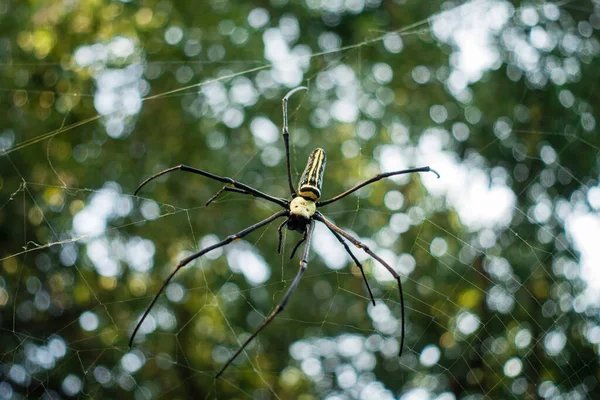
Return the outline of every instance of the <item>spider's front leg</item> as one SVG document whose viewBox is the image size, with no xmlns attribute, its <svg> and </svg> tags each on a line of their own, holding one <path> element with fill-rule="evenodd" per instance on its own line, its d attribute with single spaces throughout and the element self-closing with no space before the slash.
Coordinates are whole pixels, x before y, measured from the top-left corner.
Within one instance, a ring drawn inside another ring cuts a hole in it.
<svg viewBox="0 0 600 400">
<path fill-rule="evenodd" d="M 298 91 L 303 90 L 308 90 L 308 87 L 301 86 L 292 90 L 286 94 L 282 100 L 283 123 L 282 132 L 284 143 L 286 155 L 286 162 L 288 179 L 288 183 L 291 194 L 292 197 L 296 197 L 297 194 L 292 181 L 290 160 L 289 139 L 288 114 L 288 103 L 289 99 L 292 95 Z"/>
<path fill-rule="evenodd" d="M 183 172 L 188 172 L 200 175 L 220 182 L 226 184 L 216 195 L 209 199 L 209 203 L 213 201 L 216 197 L 224 191 L 228 191 L 255 196 L 279 205 L 282 207 L 287 208 L 289 203 L 287 200 L 275 197 L 262 192 L 250 186 L 235 180 L 229 177 L 224 177 L 213 174 L 209 172 L 181 164 L 177 166 L 161 171 L 151 176 L 142 182 L 134 192 L 134 197 L 149 182 L 161 176 L 171 172 L 179 170 Z"/>
<path fill-rule="evenodd" d="M 363 187 L 380 180 L 386 178 L 394 176 L 412 173 L 423 172 L 431 172 L 435 174 L 439 179 L 440 177 L 438 172 L 428 166 L 424 167 L 414 168 L 404 170 L 381 173 L 363 182 L 358 184 L 352 188 L 334 197 L 324 201 L 320 201 L 317 203 L 317 207 L 321 207 L 330 204 L 339 200 L 358 190 Z"/>
</svg>

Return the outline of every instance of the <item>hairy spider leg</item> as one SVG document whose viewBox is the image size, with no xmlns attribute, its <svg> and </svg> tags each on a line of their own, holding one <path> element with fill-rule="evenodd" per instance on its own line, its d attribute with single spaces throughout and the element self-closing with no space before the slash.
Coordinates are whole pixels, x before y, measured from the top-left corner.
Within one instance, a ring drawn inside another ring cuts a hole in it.
<svg viewBox="0 0 600 400">
<path fill-rule="evenodd" d="M 166 287 L 178 271 L 192 261 L 211 251 L 224 246 L 232 242 L 245 236 L 263 226 L 267 225 L 278 218 L 288 215 L 288 210 L 283 210 L 243 230 L 233 235 L 228 236 L 227 238 L 215 244 L 205 248 L 181 260 L 177 266 L 163 283 L 154 297 L 150 304 L 137 324 L 131 336 L 129 343 L 129 347 L 132 347 L 134 339 L 143 322 Z"/>
<path fill-rule="evenodd" d="M 401 341 L 400 345 L 399 356 L 402 355 L 405 339 L 405 310 L 402 286 L 400 277 L 397 272 L 375 253 L 371 251 L 369 247 L 346 232 L 334 224 L 317 211 L 314 217 L 317 220 L 325 224 L 329 229 L 334 231 L 345 238 L 359 248 L 360 248 L 377 261 L 389 271 L 397 281 L 400 299 L 401 311 Z"/>
<path fill-rule="evenodd" d="M 215 378 L 218 378 L 233 361 L 262 330 L 264 328 L 282 311 L 283 311 L 288 301 L 295 290 L 307 267 L 310 247 L 310 243 L 314 229 L 315 224 L 314 220 L 311 220 L 307 228 L 307 233 L 303 255 L 300 264 L 300 269 L 290 287 L 285 294 L 282 300 L 251 336 L 244 342 L 234 355 L 232 355 L 218 373 Z"/>
</svg>

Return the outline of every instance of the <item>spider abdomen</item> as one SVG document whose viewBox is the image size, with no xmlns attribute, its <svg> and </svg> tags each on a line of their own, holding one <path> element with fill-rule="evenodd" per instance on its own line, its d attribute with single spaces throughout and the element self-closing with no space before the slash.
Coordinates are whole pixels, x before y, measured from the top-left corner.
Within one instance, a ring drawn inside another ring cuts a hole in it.
<svg viewBox="0 0 600 400">
<path fill-rule="evenodd" d="M 311 152 L 305 169 L 300 179 L 298 195 L 306 199 L 316 201 L 320 198 L 323 181 L 323 175 L 326 164 L 326 154 L 324 150 L 319 147 Z"/>
</svg>

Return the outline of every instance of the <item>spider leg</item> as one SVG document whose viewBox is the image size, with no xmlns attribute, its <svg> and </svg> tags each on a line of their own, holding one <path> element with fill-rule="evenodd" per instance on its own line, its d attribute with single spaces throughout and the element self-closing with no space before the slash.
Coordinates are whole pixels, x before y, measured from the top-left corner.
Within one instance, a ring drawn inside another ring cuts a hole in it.
<svg viewBox="0 0 600 400">
<path fill-rule="evenodd" d="M 283 236 L 282 230 L 285 225 L 288 221 L 288 219 L 286 219 L 279 225 L 277 230 L 278 232 L 278 244 L 277 253 L 280 254 L 281 254 L 281 252 Z"/>
<path fill-rule="evenodd" d="M 371 251 L 369 247 L 340 228 L 324 217 L 321 213 L 317 211 L 314 216 L 315 219 L 323 223 L 331 230 L 336 232 L 345 238 L 359 248 L 360 248 L 377 261 L 388 270 L 397 281 L 400 299 L 401 311 L 401 338 L 399 356 L 402 355 L 405 339 L 405 310 L 402 286 L 400 276 L 393 268 L 377 255 Z"/>
<path fill-rule="evenodd" d="M 290 258 L 291 259 L 293 258 L 297 250 L 304 241 L 306 240 L 307 236 L 307 231 L 305 231 L 302 238 L 301 238 L 295 246 L 291 253 Z"/>
<path fill-rule="evenodd" d="M 137 195 L 141 188 L 154 179 L 173 171 L 180 170 L 184 172 L 189 172 L 200 175 L 230 185 L 234 188 L 239 189 L 239 193 L 249 194 L 269 201 L 277 204 L 285 208 L 287 207 L 288 201 L 284 199 L 274 197 L 228 177 L 223 177 L 198 169 L 181 164 L 177 166 L 166 169 L 153 175 L 142 182 L 135 191 L 133 195 Z"/>
<path fill-rule="evenodd" d="M 257 229 L 270 223 L 280 217 L 287 215 L 288 211 L 287 210 L 283 210 L 237 233 L 229 236 L 220 242 L 205 248 L 181 260 L 175 269 L 171 273 L 163 283 L 144 313 L 142 317 L 137 324 L 132 334 L 129 342 L 129 346 L 132 347 L 134 339 L 143 322 L 166 287 L 178 271 L 192 261 L 211 251 L 224 246 L 249 234 Z"/>
<path fill-rule="evenodd" d="M 423 167 L 403 170 L 384 173 L 379 174 L 369 179 L 338 195 L 330 199 L 323 201 L 317 203 L 317 207 L 321 207 L 325 205 L 330 204 L 354 192 L 363 187 L 387 177 L 404 174 L 418 172 L 433 172 L 439 179 L 440 175 L 436 171 L 432 169 L 429 166 Z"/>
<path fill-rule="evenodd" d="M 218 378 L 233 361 L 247 346 L 275 317 L 277 315 L 284 309 L 289 299 L 295 290 L 299 282 L 307 267 L 310 247 L 310 242 L 314 228 L 315 223 L 312 219 L 307 229 L 306 242 L 302 258 L 300 262 L 300 269 L 290 287 L 285 294 L 282 300 L 269 315 L 261 325 L 257 329 L 241 346 L 236 352 L 225 364 L 218 373 L 215 378 Z"/>
<path fill-rule="evenodd" d="M 286 94 L 282 100 L 283 118 L 283 126 L 282 131 L 284 142 L 286 154 L 287 170 L 288 178 L 288 182 L 292 197 L 296 197 L 296 192 L 292 181 L 290 160 L 289 141 L 288 116 L 288 101 L 291 96 L 298 91 L 303 90 L 308 90 L 308 87 L 301 86 L 292 90 Z"/>
<path fill-rule="evenodd" d="M 331 232 L 338 240 L 344 247 L 346 251 L 350 256 L 353 260 L 358 268 L 359 268 L 361 272 L 367 288 L 373 305 L 375 306 L 376 304 L 369 284 L 362 265 L 354 255 L 347 244 L 339 234 L 334 230 L 327 225 L 326 226 Z"/>
</svg>

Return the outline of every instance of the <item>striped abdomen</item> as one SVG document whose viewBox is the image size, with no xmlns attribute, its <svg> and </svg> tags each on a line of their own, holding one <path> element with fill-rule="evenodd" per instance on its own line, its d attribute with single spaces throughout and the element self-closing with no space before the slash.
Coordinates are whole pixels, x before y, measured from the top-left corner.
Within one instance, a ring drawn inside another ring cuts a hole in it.
<svg viewBox="0 0 600 400">
<path fill-rule="evenodd" d="M 324 172 L 326 164 L 326 155 L 324 150 L 320 148 L 316 148 L 310 155 L 305 169 L 301 177 L 299 184 L 299 196 L 316 201 L 320 198 Z"/>
</svg>

